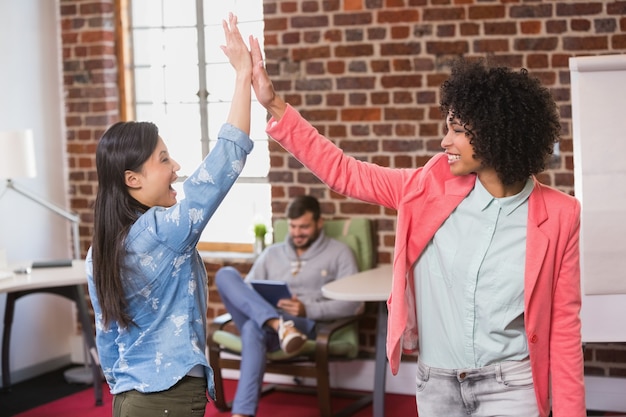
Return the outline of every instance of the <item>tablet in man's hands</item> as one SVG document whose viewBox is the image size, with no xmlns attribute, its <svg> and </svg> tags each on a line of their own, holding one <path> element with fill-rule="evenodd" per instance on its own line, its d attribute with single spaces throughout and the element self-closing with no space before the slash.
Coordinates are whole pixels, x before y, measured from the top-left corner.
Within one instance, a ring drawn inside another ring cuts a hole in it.
<svg viewBox="0 0 626 417">
<path fill-rule="evenodd" d="M 255 290 L 272 305 L 275 307 L 280 299 L 291 299 L 292 296 L 286 283 L 282 281 L 264 280 L 251 280 L 250 283 Z"/>
</svg>

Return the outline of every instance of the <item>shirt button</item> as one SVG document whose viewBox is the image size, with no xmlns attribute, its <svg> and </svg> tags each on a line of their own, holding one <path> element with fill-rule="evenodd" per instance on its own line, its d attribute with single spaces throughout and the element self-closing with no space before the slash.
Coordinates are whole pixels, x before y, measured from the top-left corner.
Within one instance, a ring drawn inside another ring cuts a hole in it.
<svg viewBox="0 0 626 417">
<path fill-rule="evenodd" d="M 531 343 L 536 343 L 538 341 L 538 337 L 536 334 L 532 336 L 530 340 Z"/>
</svg>

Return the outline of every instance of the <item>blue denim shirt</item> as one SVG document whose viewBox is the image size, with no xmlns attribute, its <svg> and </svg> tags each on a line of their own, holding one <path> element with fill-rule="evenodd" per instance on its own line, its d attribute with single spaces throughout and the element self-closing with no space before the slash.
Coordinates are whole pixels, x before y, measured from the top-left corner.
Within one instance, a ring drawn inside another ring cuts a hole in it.
<svg viewBox="0 0 626 417">
<path fill-rule="evenodd" d="M 185 198 L 169 208 L 153 207 L 140 216 L 132 226 L 125 241 L 127 254 L 122 278 L 130 316 L 135 324 L 123 329 L 114 322 L 105 328 L 102 322 L 102 311 L 96 293 L 93 277 L 93 268 L 90 248 L 86 261 L 89 292 L 95 313 L 96 341 L 101 366 L 112 393 L 116 394 L 131 390 L 147 393 L 167 390 L 179 381 L 196 365 L 203 365 L 209 394 L 214 399 L 213 372 L 209 365 L 205 353 L 206 339 L 207 283 L 206 269 L 196 247 L 202 231 L 241 172 L 253 144 L 247 135 L 230 124 L 225 124 L 220 131 L 216 145 L 194 173 L 183 183 Z"/>
</svg>

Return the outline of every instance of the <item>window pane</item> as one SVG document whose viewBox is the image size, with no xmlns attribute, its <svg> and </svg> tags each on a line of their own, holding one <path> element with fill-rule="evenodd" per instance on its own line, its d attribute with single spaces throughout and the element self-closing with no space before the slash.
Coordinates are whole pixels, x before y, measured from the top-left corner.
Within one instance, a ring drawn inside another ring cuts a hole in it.
<svg viewBox="0 0 626 417">
<path fill-rule="evenodd" d="M 262 0 L 253 1 L 249 0 L 204 0 L 204 20 L 206 25 L 221 25 L 221 21 L 227 18 L 229 12 L 233 12 L 237 17 L 239 22 L 241 23 L 252 20 L 257 20 L 262 21 L 263 15 Z"/>
<path fill-rule="evenodd" d="M 205 47 L 205 53 L 207 62 L 211 63 L 222 62 L 228 63 L 227 58 L 219 46 L 225 44 L 224 34 L 220 19 L 219 25 L 207 25 L 205 28 L 205 34 L 207 41 Z M 263 21 L 245 22 L 239 19 L 238 27 L 246 44 L 248 44 L 249 34 L 254 36 L 260 41 L 261 50 L 263 50 L 263 31 L 264 25 Z"/>
<path fill-rule="evenodd" d="M 222 64 L 210 64 L 206 66 L 207 78 L 207 87 L 209 94 L 208 100 L 210 103 L 223 102 L 230 102 L 232 99 L 234 82 L 235 80 L 235 72 L 229 63 L 224 63 Z"/>
<path fill-rule="evenodd" d="M 268 136 L 265 131 L 267 123 L 267 113 L 266 109 L 262 106 L 253 98 L 251 109 L 251 130 L 250 137 L 254 140 L 266 140 Z M 269 158 L 268 161 L 269 164 Z"/>
<path fill-rule="evenodd" d="M 136 120 L 141 121 L 150 121 L 156 123 L 160 120 L 162 120 L 165 113 L 165 105 L 162 103 L 156 103 L 154 104 L 136 104 Z"/>
<path fill-rule="evenodd" d="M 144 27 L 148 26 L 153 27 L 158 27 L 162 26 L 163 20 L 162 9 L 162 5 L 160 1 L 150 0 L 131 0 L 132 25 L 136 27 Z"/>
<path fill-rule="evenodd" d="M 138 103 L 146 104 L 147 103 L 162 103 L 165 101 L 164 90 L 164 86 L 163 67 L 145 67 L 143 68 L 135 68 L 134 75 L 135 73 L 135 98 Z"/>
<path fill-rule="evenodd" d="M 271 222 L 270 184 L 254 184 L 236 183 L 225 198 L 203 232 L 201 240 L 217 242 L 254 242 L 253 225 L 258 222 L 265 223 L 270 231 Z"/>
<path fill-rule="evenodd" d="M 220 22 L 220 25 L 208 26 L 204 29 L 206 41 L 205 46 L 205 58 L 207 63 L 227 63 L 228 59 L 220 47 L 220 46 L 225 44 L 225 41 L 223 29 Z"/>
<path fill-rule="evenodd" d="M 254 177 L 265 178 L 269 171 L 269 155 L 268 140 L 260 140 L 254 142 L 254 146 L 253 150 L 249 156 L 243 170 L 241 175 L 245 177 Z"/>
<path fill-rule="evenodd" d="M 182 166 L 178 174 L 180 176 L 188 176 L 193 172 L 202 160 L 201 137 L 198 103 L 192 104 L 168 104 L 165 108 L 166 111 L 162 118 L 153 121 L 159 126 L 161 136 L 167 145 L 171 156 Z"/>
<path fill-rule="evenodd" d="M 198 60 L 197 49 L 197 32 L 196 28 L 177 28 L 175 29 L 167 29 L 163 31 L 163 39 L 164 61 L 169 64 L 174 63 L 178 64 L 197 65 Z"/>
<path fill-rule="evenodd" d="M 173 26 L 195 26 L 196 22 L 196 0 L 163 0 L 164 18 L 164 26 L 170 27 Z"/>
<path fill-rule="evenodd" d="M 133 57 L 135 66 L 154 65 L 159 65 L 164 62 L 163 45 L 163 30 L 159 28 L 157 29 L 145 29 L 137 29 L 133 30 L 133 41 L 136 46 L 133 51 L 134 55 Z"/>
<path fill-rule="evenodd" d="M 197 93 L 199 89 L 198 80 L 198 70 L 197 65 L 174 65 L 164 68 L 164 77 L 165 99 L 167 102 L 186 103 L 198 103 L 198 98 Z"/>
</svg>

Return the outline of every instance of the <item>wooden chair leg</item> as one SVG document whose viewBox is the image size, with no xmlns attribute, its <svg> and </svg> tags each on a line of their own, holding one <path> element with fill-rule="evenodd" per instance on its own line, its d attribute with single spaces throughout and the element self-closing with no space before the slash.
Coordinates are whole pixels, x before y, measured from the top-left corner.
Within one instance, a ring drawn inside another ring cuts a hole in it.
<svg viewBox="0 0 626 417">
<path fill-rule="evenodd" d="M 327 355 L 322 355 L 323 357 L 318 356 L 316 365 L 317 369 L 317 393 L 320 412 L 320 417 L 332 417 L 333 414 L 332 409 L 329 375 L 329 363 Z"/>
<path fill-rule="evenodd" d="M 218 410 L 222 412 L 230 410 L 230 405 L 226 402 L 225 397 L 224 387 L 222 375 L 222 369 L 220 363 L 220 351 L 219 347 L 213 344 L 209 344 L 209 363 L 212 368 L 214 373 L 215 395 L 215 405 Z"/>
</svg>

